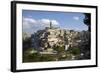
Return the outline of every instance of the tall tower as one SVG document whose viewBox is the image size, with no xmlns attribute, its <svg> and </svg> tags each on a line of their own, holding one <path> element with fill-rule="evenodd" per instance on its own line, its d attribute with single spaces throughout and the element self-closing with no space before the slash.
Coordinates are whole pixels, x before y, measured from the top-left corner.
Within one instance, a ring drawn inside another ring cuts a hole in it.
<svg viewBox="0 0 100 73">
<path fill-rule="evenodd" d="M 52 22 L 50 20 L 50 29 L 52 29 Z"/>
</svg>

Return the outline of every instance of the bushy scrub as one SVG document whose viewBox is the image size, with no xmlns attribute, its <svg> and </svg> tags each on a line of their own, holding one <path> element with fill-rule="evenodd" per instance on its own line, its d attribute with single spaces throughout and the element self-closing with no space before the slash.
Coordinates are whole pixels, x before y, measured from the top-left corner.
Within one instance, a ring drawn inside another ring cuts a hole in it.
<svg viewBox="0 0 100 73">
<path fill-rule="evenodd" d="M 78 48 L 71 48 L 70 53 L 72 53 L 74 55 L 79 55 L 80 53 L 80 49 Z"/>
</svg>

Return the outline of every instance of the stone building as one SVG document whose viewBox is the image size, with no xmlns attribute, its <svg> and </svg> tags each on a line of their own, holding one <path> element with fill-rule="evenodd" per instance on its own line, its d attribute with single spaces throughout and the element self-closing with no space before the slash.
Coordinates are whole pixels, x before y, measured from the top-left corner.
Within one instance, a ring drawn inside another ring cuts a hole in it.
<svg viewBox="0 0 100 73">
<path fill-rule="evenodd" d="M 52 49 L 53 46 L 65 46 L 65 50 L 68 50 L 69 47 L 77 46 L 78 44 L 77 40 L 78 41 L 79 41 L 78 37 L 77 39 L 79 32 L 72 30 L 66 30 L 58 28 L 53 27 L 52 24 L 53 23 L 50 23 L 50 27 L 46 27 L 46 28 L 42 30 L 38 30 L 35 34 L 34 33 L 32 37 L 33 41 L 32 40 L 33 47 L 39 50 L 43 50 L 42 51 L 47 49 L 49 49 L 47 48 Z"/>
</svg>

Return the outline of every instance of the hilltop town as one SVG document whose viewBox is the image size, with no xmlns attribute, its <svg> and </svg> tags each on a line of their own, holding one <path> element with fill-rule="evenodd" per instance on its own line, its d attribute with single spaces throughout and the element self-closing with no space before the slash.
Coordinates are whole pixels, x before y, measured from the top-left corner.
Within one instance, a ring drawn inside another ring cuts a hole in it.
<svg viewBox="0 0 100 73">
<path fill-rule="evenodd" d="M 45 29 L 39 30 L 30 36 L 25 36 L 24 34 L 23 39 L 24 37 L 23 41 L 24 40 L 27 38 L 29 39 L 28 44 L 23 43 L 25 44 L 23 44 L 24 50 L 25 48 L 24 54 L 23 56 L 25 57 L 24 62 L 31 61 L 29 62 L 40 61 L 54 61 L 69 60 L 75 60 L 86 59 L 90 59 L 90 32 L 86 31 L 79 31 L 71 30 L 61 29 L 57 27 L 53 27 L 52 24 L 52 22 L 50 22 L 50 26 L 49 27 L 45 27 Z M 29 49 L 26 49 L 28 45 L 29 47 L 30 45 L 30 49 L 28 46 Z M 31 58 L 27 58 L 29 57 L 31 56 Z"/>
</svg>

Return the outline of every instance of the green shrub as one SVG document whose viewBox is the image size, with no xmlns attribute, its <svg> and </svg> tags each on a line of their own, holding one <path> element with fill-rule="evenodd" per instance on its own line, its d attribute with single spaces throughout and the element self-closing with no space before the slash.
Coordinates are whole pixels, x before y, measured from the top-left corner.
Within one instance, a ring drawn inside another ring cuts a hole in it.
<svg viewBox="0 0 100 73">
<path fill-rule="evenodd" d="M 80 53 L 80 49 L 78 48 L 73 48 L 69 51 L 74 55 L 79 55 Z"/>
<path fill-rule="evenodd" d="M 58 52 L 60 52 L 65 51 L 65 47 L 63 46 L 57 46 L 52 48 Z"/>
</svg>

